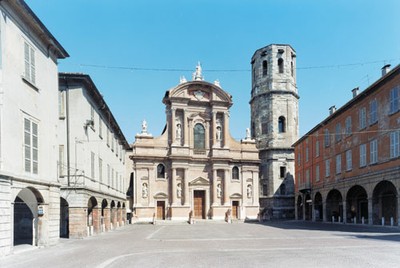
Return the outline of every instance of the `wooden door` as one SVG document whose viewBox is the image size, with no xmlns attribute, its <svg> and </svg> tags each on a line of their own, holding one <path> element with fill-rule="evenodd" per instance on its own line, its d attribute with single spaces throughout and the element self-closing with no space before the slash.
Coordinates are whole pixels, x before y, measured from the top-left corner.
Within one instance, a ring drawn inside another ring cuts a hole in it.
<svg viewBox="0 0 400 268">
<path fill-rule="evenodd" d="M 160 220 L 165 220 L 165 201 L 157 201 L 157 219 Z"/>
<path fill-rule="evenodd" d="M 239 215 L 238 212 L 239 214 L 239 201 L 232 201 L 232 218 L 234 219 L 238 219 Z"/>
<path fill-rule="evenodd" d="M 194 191 L 194 217 L 198 219 L 205 219 L 205 191 Z"/>
</svg>

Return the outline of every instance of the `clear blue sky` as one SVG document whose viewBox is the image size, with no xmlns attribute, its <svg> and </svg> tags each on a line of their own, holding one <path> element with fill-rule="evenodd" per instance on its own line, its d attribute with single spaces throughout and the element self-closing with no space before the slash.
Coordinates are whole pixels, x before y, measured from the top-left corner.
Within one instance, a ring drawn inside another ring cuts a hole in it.
<svg viewBox="0 0 400 268">
<path fill-rule="evenodd" d="M 256 0 L 250 1 L 216 0 L 169 0 L 117 0 L 26 0 L 28 4 L 52 33 L 70 54 L 70 59 L 60 60 L 59 69 L 64 72 L 79 72 L 89 74 L 103 95 L 129 142 L 133 143 L 135 134 L 140 132 L 142 119 L 147 119 L 150 133 L 159 136 L 165 124 L 165 107 L 162 101 L 165 91 L 177 85 L 182 74 L 189 80 L 198 60 L 202 63 L 205 80 L 212 82 L 219 78 L 222 87 L 233 96 L 234 104 L 231 108 L 231 135 L 237 139 L 245 137 L 245 130 L 250 124 L 250 111 L 249 103 L 251 88 L 250 60 L 255 50 L 272 43 L 288 43 L 297 51 L 297 81 L 300 97 L 300 135 L 304 134 L 327 116 L 329 106 L 336 105 L 337 109 L 351 99 L 351 89 L 358 86 L 363 90 L 380 77 L 380 67 L 389 62 L 393 67 L 400 63 L 400 0 Z M 183 71 L 158 71 L 136 70 L 132 68 L 165 69 L 180 69 Z M 227 70 L 243 70 L 233 72 Z M 128 67 L 123 69 L 113 67 Z"/>
</svg>

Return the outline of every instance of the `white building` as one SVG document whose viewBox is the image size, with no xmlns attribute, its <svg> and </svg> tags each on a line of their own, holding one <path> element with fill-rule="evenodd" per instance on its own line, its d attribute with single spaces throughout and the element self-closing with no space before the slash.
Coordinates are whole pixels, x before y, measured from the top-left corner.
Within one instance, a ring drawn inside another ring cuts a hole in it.
<svg viewBox="0 0 400 268">
<path fill-rule="evenodd" d="M 104 231 L 110 230 L 124 224 L 126 215 L 126 191 L 129 185 L 126 175 L 125 158 L 125 153 L 129 146 L 121 130 L 102 96 L 89 75 L 73 73 L 59 73 L 60 90 L 59 95 L 59 122 L 58 126 L 59 134 L 59 172 L 61 185 L 61 226 L 60 233 L 61 237 L 83 237 Z"/>
<path fill-rule="evenodd" d="M 58 75 L 57 60 L 70 56 L 31 10 L 23 0 L 10 1 L 4 0 L 0 3 L 0 63 L 0 256 L 11 253 L 14 245 L 25 243 L 40 246 L 55 244 L 59 238 L 59 221 L 60 215 L 59 196 L 60 186 L 57 175 L 57 162 L 56 157 L 58 148 L 56 135 L 58 118 L 57 114 L 58 82 Z"/>
</svg>

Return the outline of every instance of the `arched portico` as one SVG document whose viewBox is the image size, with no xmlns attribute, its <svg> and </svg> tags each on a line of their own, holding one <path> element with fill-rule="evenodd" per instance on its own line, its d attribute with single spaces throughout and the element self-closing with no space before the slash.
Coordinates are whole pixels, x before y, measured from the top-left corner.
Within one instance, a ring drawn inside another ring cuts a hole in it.
<svg viewBox="0 0 400 268">
<path fill-rule="evenodd" d="M 347 193 L 346 202 L 347 220 L 348 222 L 359 223 L 363 222 L 363 219 L 366 220 L 368 219 L 368 198 L 366 190 L 361 186 L 360 185 L 356 185 L 352 187 L 351 187 Z"/>
<path fill-rule="evenodd" d="M 111 211 L 110 215 L 111 227 L 109 228 L 114 229 L 116 228 L 116 207 L 115 202 L 113 199 L 111 202 L 110 209 L 110 213 Z"/>
<path fill-rule="evenodd" d="M 68 202 L 64 198 L 60 197 L 60 238 L 69 238 L 69 206 Z"/>
<path fill-rule="evenodd" d="M 322 196 L 320 192 L 317 192 L 314 197 L 314 220 L 318 221 L 322 221 L 323 219 L 323 201 Z"/>
<path fill-rule="evenodd" d="M 110 229 L 110 222 L 111 224 L 110 217 L 110 210 L 108 206 L 108 203 L 106 199 L 103 199 L 102 201 L 101 218 L 101 223 L 102 231 L 109 231 Z"/>
<path fill-rule="evenodd" d="M 299 195 L 297 199 L 297 205 L 296 203 L 297 209 L 297 218 L 298 220 L 302 220 L 303 218 L 303 199 L 301 195 Z"/>
<path fill-rule="evenodd" d="M 87 212 L 87 219 L 88 235 L 92 235 L 99 232 L 100 226 L 99 216 L 98 203 L 95 197 L 91 196 L 88 201 Z"/>
<path fill-rule="evenodd" d="M 304 207 L 305 213 L 305 220 L 312 220 L 312 200 L 310 194 L 306 194 L 305 197 Z"/>
<path fill-rule="evenodd" d="M 397 196 L 398 196 L 396 188 L 391 181 L 380 181 L 376 186 L 373 191 L 373 200 L 372 204 L 373 216 L 373 224 L 381 224 L 383 219 L 384 224 L 388 225 L 391 224 L 391 220 L 392 218 L 393 224 L 397 224 L 398 220 L 397 219 L 398 215 L 397 214 Z"/>
<path fill-rule="evenodd" d="M 39 228 L 42 227 L 41 218 L 43 214 L 43 210 L 39 206 L 44 203 L 43 197 L 38 190 L 32 187 L 28 187 L 21 190 L 16 197 L 14 201 L 14 233 L 13 237 L 14 245 L 27 244 L 33 245 L 35 246 L 39 245 L 39 242 L 44 234 L 42 232 Z"/>
<path fill-rule="evenodd" d="M 343 201 L 342 194 L 336 189 L 332 189 L 334 190 L 329 191 L 326 201 L 326 206 L 327 220 L 330 221 L 336 221 L 334 222 L 341 221 L 343 218 Z"/>
</svg>

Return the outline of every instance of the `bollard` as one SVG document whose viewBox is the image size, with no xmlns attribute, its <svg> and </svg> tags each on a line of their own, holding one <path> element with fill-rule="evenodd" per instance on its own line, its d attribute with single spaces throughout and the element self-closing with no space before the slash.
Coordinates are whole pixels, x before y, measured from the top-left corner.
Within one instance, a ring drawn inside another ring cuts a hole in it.
<svg viewBox="0 0 400 268">
<path fill-rule="evenodd" d="M 383 216 L 381 220 L 381 225 L 384 226 L 385 224 L 385 218 Z"/>
<path fill-rule="evenodd" d="M 357 222 L 356 217 L 353 218 L 353 223 L 356 224 Z"/>
<path fill-rule="evenodd" d="M 341 217 L 339 215 L 338 220 L 339 224 L 341 221 Z"/>
<path fill-rule="evenodd" d="M 336 222 L 335 221 L 335 217 L 333 215 L 332 217 L 332 223 Z"/>
<path fill-rule="evenodd" d="M 363 216 L 362 219 L 362 224 L 364 225 L 365 220 Z"/>
<path fill-rule="evenodd" d="M 390 218 L 391 226 L 394 226 L 394 218 L 392 217 Z"/>
</svg>

